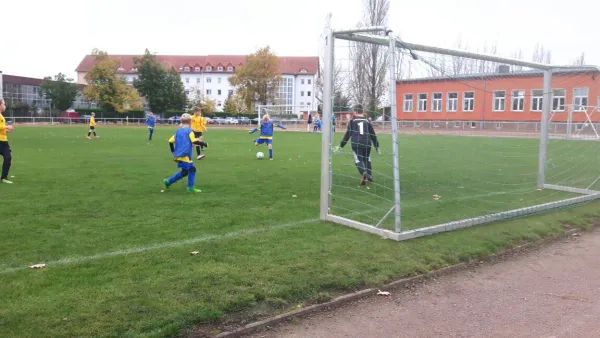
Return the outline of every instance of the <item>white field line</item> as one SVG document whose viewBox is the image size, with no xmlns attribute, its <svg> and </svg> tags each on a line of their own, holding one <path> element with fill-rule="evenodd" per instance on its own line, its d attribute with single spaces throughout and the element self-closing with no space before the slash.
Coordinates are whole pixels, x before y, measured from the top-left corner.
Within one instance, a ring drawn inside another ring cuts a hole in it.
<svg viewBox="0 0 600 338">
<path fill-rule="evenodd" d="M 283 224 L 267 227 L 239 231 L 223 234 L 211 235 L 202 237 L 198 237 L 185 240 L 160 243 L 139 247 L 114 251 L 96 254 L 89 256 L 80 256 L 63 258 L 58 260 L 45 262 L 34 262 L 31 264 L 36 264 L 41 263 L 46 264 L 48 268 L 59 265 L 64 265 L 84 262 L 97 260 L 112 257 L 122 256 L 156 250 L 203 242 L 232 238 L 286 228 L 289 228 L 312 223 L 316 223 L 320 219 L 309 219 L 301 221 Z M 28 269 L 28 266 L 21 266 L 0 270 L 0 274 L 11 273 Z"/>
</svg>

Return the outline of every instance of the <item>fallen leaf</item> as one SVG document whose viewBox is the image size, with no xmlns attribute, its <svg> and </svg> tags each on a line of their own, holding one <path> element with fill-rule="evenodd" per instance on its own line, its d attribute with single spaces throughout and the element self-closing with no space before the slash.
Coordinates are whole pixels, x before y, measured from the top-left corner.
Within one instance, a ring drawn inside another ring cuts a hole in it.
<svg viewBox="0 0 600 338">
<path fill-rule="evenodd" d="M 387 296 L 391 296 L 391 293 L 390 292 L 378 290 L 377 295 Z"/>
<path fill-rule="evenodd" d="M 192 251 L 191 254 L 193 255 L 197 255 L 201 252 L 197 251 Z"/>
<path fill-rule="evenodd" d="M 292 195 L 293 198 L 297 198 L 297 195 Z"/>
<path fill-rule="evenodd" d="M 34 269 L 42 269 L 46 267 L 46 264 L 35 264 L 30 266 L 27 268 Z"/>
</svg>

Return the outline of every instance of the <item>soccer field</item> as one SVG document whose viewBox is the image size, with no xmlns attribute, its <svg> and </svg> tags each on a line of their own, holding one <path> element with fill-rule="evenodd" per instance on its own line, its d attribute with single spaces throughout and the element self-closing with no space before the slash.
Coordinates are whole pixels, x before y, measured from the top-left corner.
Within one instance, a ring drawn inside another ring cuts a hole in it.
<svg viewBox="0 0 600 338">
<path fill-rule="evenodd" d="M 204 135 L 210 146 L 204 160 L 198 161 L 197 187 L 204 191 L 199 194 L 185 194 L 185 182 L 179 182 L 162 194 L 161 181 L 178 170 L 172 161 L 167 141 L 175 128 L 157 127 L 152 143 L 147 141 L 147 129 L 122 127 L 98 128 L 100 139 L 85 140 L 86 129 L 74 127 L 18 127 L 12 136 L 14 185 L 0 185 L 0 335 L 24 337 L 107 336 L 138 336 L 159 337 L 175 335 L 183 328 L 216 320 L 229 312 L 250 311 L 256 315 L 292 306 L 305 300 L 322 301 L 342 290 L 381 283 L 397 276 L 411 274 L 458 261 L 473 254 L 482 254 L 517 241 L 555 231 L 561 226 L 534 224 L 519 230 L 513 225 L 483 227 L 399 244 L 338 225 L 319 222 L 320 134 L 275 131 L 274 161 L 255 160 L 254 136 L 242 130 L 211 130 Z M 402 159 L 403 219 L 408 229 L 565 198 L 569 193 L 535 190 L 538 140 L 439 136 L 401 136 Z M 370 222 L 383 216 L 380 211 L 389 208 L 391 179 L 389 135 L 381 135 L 384 155 L 373 155 L 376 182 L 367 190 L 358 186 L 359 177 L 348 148 L 334 158 L 334 198 L 332 210 L 339 215 Z M 549 183 L 585 187 L 598 176 L 598 142 L 553 141 L 549 147 Z M 28 264 L 47 263 L 45 270 L 27 270 Z M 442 196 L 439 200 L 432 199 L 433 193 Z M 364 208 L 361 215 L 352 212 Z"/>
</svg>

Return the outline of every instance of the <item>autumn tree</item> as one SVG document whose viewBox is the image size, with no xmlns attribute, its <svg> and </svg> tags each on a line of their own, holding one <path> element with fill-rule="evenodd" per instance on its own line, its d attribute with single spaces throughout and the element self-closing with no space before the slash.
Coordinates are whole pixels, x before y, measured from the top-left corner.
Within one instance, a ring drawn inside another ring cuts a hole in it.
<svg viewBox="0 0 600 338">
<path fill-rule="evenodd" d="M 225 112 L 237 115 L 246 115 L 250 113 L 250 111 L 247 107 L 245 98 L 239 93 L 230 94 L 226 100 L 224 106 L 224 110 Z"/>
<path fill-rule="evenodd" d="M 101 107 L 107 111 L 112 111 L 122 113 L 141 106 L 141 100 L 135 88 L 127 84 L 126 79 L 117 75 L 116 71 L 119 65 L 119 60 L 112 58 L 105 52 L 95 49 L 92 54 L 95 58 L 95 64 L 91 71 L 86 74 L 85 78 L 88 85 L 84 90 L 84 94 L 87 100 L 98 102 Z"/>
<path fill-rule="evenodd" d="M 266 105 L 269 101 L 273 103 L 281 81 L 280 60 L 271 50 L 269 46 L 258 49 L 255 53 L 248 55 L 246 64 L 237 68 L 235 74 L 229 78 L 230 84 L 236 88 L 236 92 L 240 94 L 244 99 L 247 109 L 251 111 L 253 101 L 256 96 L 261 104 Z"/>
<path fill-rule="evenodd" d="M 211 99 L 206 95 L 205 95 L 200 86 L 195 86 L 190 89 L 188 104 L 192 111 L 195 107 L 201 107 L 204 114 L 211 114 L 215 112 L 216 108 L 216 104 L 215 100 Z"/>
<path fill-rule="evenodd" d="M 355 104 L 361 104 L 365 107 L 368 114 L 372 117 L 377 116 L 377 109 L 387 87 L 386 78 L 388 56 L 386 47 L 374 44 L 360 43 L 351 43 L 350 56 L 352 60 L 352 75 L 351 84 L 352 98 Z M 390 4 L 389 0 L 364 0 L 364 15 L 363 20 L 359 23 L 358 27 L 371 26 L 387 26 L 389 8 Z"/>
<path fill-rule="evenodd" d="M 138 92 L 145 98 L 152 111 L 156 113 L 162 113 L 168 110 L 180 110 L 184 108 L 187 100 L 184 87 L 179 74 L 176 69 L 172 68 L 169 69 L 157 60 L 155 55 L 146 50 L 144 56 L 134 58 L 134 63 L 137 65 L 139 77 L 133 83 Z"/>
<path fill-rule="evenodd" d="M 59 73 L 53 77 L 45 77 L 42 81 L 41 86 L 41 90 L 44 95 L 52 101 L 52 106 L 57 109 L 64 111 L 71 107 L 79 92 L 79 88 L 77 84 L 73 83 L 73 79 L 67 78 L 65 74 Z"/>
</svg>

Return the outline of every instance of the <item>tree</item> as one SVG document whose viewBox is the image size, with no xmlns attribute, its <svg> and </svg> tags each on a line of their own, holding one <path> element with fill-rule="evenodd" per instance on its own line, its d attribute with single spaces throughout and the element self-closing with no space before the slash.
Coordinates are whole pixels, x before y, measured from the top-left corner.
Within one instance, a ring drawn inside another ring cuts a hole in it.
<svg viewBox="0 0 600 338">
<path fill-rule="evenodd" d="M 43 94 L 52 101 L 53 107 L 62 111 L 70 109 L 76 97 L 79 92 L 79 88 L 77 84 L 73 83 L 73 79 L 67 78 L 65 74 L 60 73 L 53 77 L 46 77 L 42 80 L 41 89 Z"/>
<path fill-rule="evenodd" d="M 325 53 L 324 48 L 321 51 L 319 58 L 319 62 L 318 77 L 316 81 L 316 85 L 315 98 L 322 104 L 323 100 L 324 92 L 323 93 L 324 85 L 324 78 L 325 72 L 324 68 L 325 64 L 325 58 L 324 60 Z M 334 63 L 333 68 L 333 83 L 332 94 L 342 90 L 344 78 L 342 70 L 342 66 L 338 63 Z M 324 32 L 320 38 L 325 39 L 326 34 L 327 30 L 331 29 L 331 20 L 332 14 L 328 13 L 326 20 L 325 28 Z M 324 43 L 323 47 L 326 47 Z"/>
<path fill-rule="evenodd" d="M 372 117 L 377 116 L 377 110 L 387 86 L 386 82 L 387 62 L 387 48 L 379 45 L 362 43 L 351 43 L 350 53 L 352 61 L 352 75 L 351 84 L 352 96 L 354 103 L 366 106 L 367 113 Z M 363 20 L 357 26 L 386 26 L 387 22 L 389 7 L 389 0 L 364 0 L 365 12 Z"/>
<path fill-rule="evenodd" d="M 334 95 L 333 103 L 333 107 L 334 111 L 345 111 L 349 109 L 350 103 L 350 99 L 346 96 L 340 91 L 336 91 Z"/>
<path fill-rule="evenodd" d="M 146 100 L 152 111 L 158 113 L 163 113 L 170 109 L 176 110 L 180 110 L 184 108 L 187 100 L 184 87 L 182 83 L 178 72 L 175 68 L 168 69 L 156 59 L 155 55 L 146 50 L 144 55 L 140 58 L 134 58 L 134 63 L 138 65 L 138 72 L 139 76 L 134 82 L 134 86 L 137 90 Z"/>
<path fill-rule="evenodd" d="M 114 111 L 122 113 L 128 110 L 141 107 L 142 102 L 135 88 L 127 84 L 126 79 L 119 76 L 115 73 L 119 65 L 119 60 L 111 58 L 106 52 L 95 49 L 92 54 L 95 56 L 95 64 L 91 71 L 86 74 L 85 78 L 88 84 L 83 93 L 88 101 L 97 101 L 106 111 Z"/>
<path fill-rule="evenodd" d="M 204 94 L 201 87 L 195 86 L 191 88 L 190 87 L 190 91 L 188 103 L 192 111 L 196 107 L 201 107 L 202 111 L 206 114 L 210 114 L 214 113 L 216 109 L 216 105 L 215 100 L 211 99 Z"/>
<path fill-rule="evenodd" d="M 245 103 L 246 101 L 244 97 L 238 93 L 230 94 L 226 100 L 224 106 L 224 110 L 225 112 L 237 115 L 246 115 L 250 113 L 250 111 Z"/>
<path fill-rule="evenodd" d="M 542 44 L 538 43 L 537 43 L 534 49 L 532 56 L 532 61 L 535 62 L 549 64 L 551 63 L 552 55 L 550 50 L 546 50 L 544 46 Z"/>
<path fill-rule="evenodd" d="M 255 53 L 249 55 L 246 64 L 236 69 L 236 73 L 228 79 L 230 84 L 235 87 L 237 92 L 244 98 L 247 109 L 251 110 L 255 93 L 260 103 L 266 105 L 269 101 L 273 103 L 281 81 L 280 60 L 271 50 L 269 46 L 258 49 Z"/>
<path fill-rule="evenodd" d="M 573 61 L 573 65 L 577 66 L 581 66 L 585 65 L 585 53 L 583 52 Z"/>
</svg>

